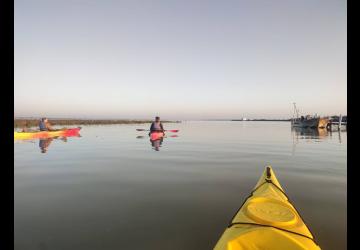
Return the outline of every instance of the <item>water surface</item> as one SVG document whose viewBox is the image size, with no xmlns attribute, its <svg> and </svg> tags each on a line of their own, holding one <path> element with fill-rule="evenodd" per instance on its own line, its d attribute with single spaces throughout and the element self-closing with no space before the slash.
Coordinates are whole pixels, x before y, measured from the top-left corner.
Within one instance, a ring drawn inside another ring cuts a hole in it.
<svg viewBox="0 0 360 250">
<path fill-rule="evenodd" d="M 14 194 L 15 198 L 15 249 L 75 249 L 79 250 L 136 249 L 212 249 L 232 217 L 257 182 L 266 165 L 272 165 L 283 187 L 314 235 L 322 249 L 346 249 L 346 183 L 347 132 L 337 132 L 292 130 L 288 122 L 248 122 L 185 122 L 178 124 L 164 124 L 167 129 L 180 129 L 177 137 L 170 137 L 172 133 L 167 134 L 157 151 L 145 132 L 137 132 L 135 128 L 147 128 L 149 125 L 125 125 L 83 126 L 80 138 L 72 137 L 65 140 L 53 139 L 44 154 L 38 140 L 15 142 Z"/>
</svg>

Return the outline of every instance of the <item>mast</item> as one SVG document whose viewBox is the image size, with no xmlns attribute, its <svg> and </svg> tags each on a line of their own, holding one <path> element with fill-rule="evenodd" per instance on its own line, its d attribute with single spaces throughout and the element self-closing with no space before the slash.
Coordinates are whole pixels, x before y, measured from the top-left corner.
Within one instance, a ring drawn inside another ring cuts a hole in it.
<svg viewBox="0 0 360 250">
<path fill-rule="evenodd" d="M 294 116 L 296 112 L 296 118 L 299 118 L 299 114 L 298 110 L 296 106 L 296 103 L 295 102 L 293 103 L 294 107 L 294 114 L 293 114 Z"/>
</svg>

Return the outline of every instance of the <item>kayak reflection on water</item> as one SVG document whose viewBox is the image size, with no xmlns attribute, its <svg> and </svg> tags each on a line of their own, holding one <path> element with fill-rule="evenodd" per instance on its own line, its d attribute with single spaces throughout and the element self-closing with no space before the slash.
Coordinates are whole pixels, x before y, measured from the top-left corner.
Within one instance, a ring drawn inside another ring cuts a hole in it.
<svg viewBox="0 0 360 250">
<path fill-rule="evenodd" d="M 41 153 L 46 153 L 50 145 L 53 140 L 53 138 L 46 138 L 44 139 L 39 139 L 39 146 L 41 150 Z"/>
<path fill-rule="evenodd" d="M 150 140 L 152 147 L 155 151 L 159 151 L 161 146 L 163 142 L 163 137 L 160 137 L 162 138 L 155 140 L 151 140 L 150 138 Z"/>
<path fill-rule="evenodd" d="M 152 149 L 154 149 L 156 151 L 160 151 L 160 148 L 162 145 L 164 138 L 169 137 L 174 138 L 179 136 L 177 135 L 175 135 L 165 136 L 164 132 L 163 134 L 162 132 L 161 136 L 151 135 L 150 133 L 150 141 L 149 139 Z M 137 139 L 143 139 L 146 137 L 144 136 L 136 136 Z"/>
<path fill-rule="evenodd" d="M 143 129 L 138 128 L 137 131 L 149 131 L 148 136 L 150 137 L 150 141 L 152 148 L 156 151 L 160 151 L 160 147 L 161 147 L 163 142 L 163 138 L 168 137 L 178 137 L 178 135 L 174 135 L 166 136 L 165 131 L 168 131 L 174 133 L 178 132 L 180 130 L 164 130 L 164 128 L 160 121 L 160 117 L 156 117 L 149 130 Z M 137 139 L 141 139 L 145 138 L 145 137 L 141 135 L 136 137 Z"/>
<path fill-rule="evenodd" d="M 41 153 L 45 153 L 47 152 L 49 147 L 51 143 L 54 139 L 59 139 L 63 141 L 64 142 L 68 142 L 67 137 L 51 137 L 53 138 L 49 138 L 39 139 L 39 145 L 41 152 Z"/>
</svg>

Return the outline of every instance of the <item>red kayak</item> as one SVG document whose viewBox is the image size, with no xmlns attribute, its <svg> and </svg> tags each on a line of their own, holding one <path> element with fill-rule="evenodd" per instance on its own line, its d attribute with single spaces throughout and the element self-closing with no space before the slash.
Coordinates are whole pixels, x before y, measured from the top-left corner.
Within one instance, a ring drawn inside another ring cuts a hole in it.
<svg viewBox="0 0 360 250">
<path fill-rule="evenodd" d="M 162 132 L 151 132 L 150 137 L 151 140 L 154 141 L 158 140 L 164 137 L 165 134 Z"/>
</svg>

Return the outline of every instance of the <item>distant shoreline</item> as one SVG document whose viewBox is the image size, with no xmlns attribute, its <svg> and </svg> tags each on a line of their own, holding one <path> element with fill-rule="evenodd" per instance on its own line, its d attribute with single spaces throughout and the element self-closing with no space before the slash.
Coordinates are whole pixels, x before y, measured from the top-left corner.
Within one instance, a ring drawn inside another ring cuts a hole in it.
<svg viewBox="0 0 360 250">
<path fill-rule="evenodd" d="M 48 118 L 51 124 L 55 126 L 62 126 L 85 125 L 105 125 L 128 124 L 147 124 L 153 122 L 153 120 L 129 119 L 74 119 L 70 118 L 66 119 L 62 118 Z M 26 126 L 31 127 L 37 127 L 39 122 L 39 118 L 14 118 L 14 128 L 21 128 Z M 242 121 L 240 122 L 257 121 L 275 121 L 288 122 L 292 119 L 249 119 L 245 120 L 239 119 L 220 119 L 218 120 L 202 120 L 205 121 L 232 121 L 237 122 Z M 172 121 L 166 120 L 162 123 L 181 123 L 181 121 Z"/>
<path fill-rule="evenodd" d="M 49 122 L 52 124 L 50 125 L 59 126 L 84 125 L 104 125 L 127 124 L 144 124 L 153 122 L 153 120 L 141 120 L 119 119 L 55 119 L 57 118 L 50 119 L 49 117 Z M 37 127 L 39 123 L 39 119 L 31 118 L 32 119 L 19 118 L 15 118 L 14 121 L 14 128 L 19 128 L 23 127 L 27 125 L 27 127 Z M 161 121 L 164 123 L 179 123 L 182 121 Z"/>
<path fill-rule="evenodd" d="M 250 119 L 244 120 L 240 119 L 236 120 L 238 119 L 234 119 L 229 121 L 285 121 L 283 122 L 287 121 L 291 121 L 291 119 Z"/>
</svg>

